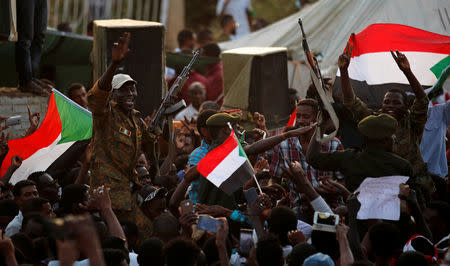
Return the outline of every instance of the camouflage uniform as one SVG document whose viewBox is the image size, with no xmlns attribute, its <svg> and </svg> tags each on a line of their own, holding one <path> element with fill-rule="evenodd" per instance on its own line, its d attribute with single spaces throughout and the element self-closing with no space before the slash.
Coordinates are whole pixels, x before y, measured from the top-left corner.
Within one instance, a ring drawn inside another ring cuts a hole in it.
<svg viewBox="0 0 450 266">
<path fill-rule="evenodd" d="M 137 184 L 137 174 L 135 170 L 136 164 L 142 150 L 149 152 L 153 144 L 153 138 L 146 132 L 146 127 L 137 110 L 132 110 L 129 118 L 116 103 L 108 101 L 112 92 L 99 89 L 97 81 L 88 94 L 88 104 L 93 116 L 93 130 L 92 143 L 94 148 L 91 163 L 91 174 L 90 183 L 92 188 L 104 185 L 110 188 L 110 195 L 112 206 L 118 217 L 133 221 L 145 231 L 152 231 L 148 228 L 144 230 L 142 226 L 151 227 L 151 222 L 143 214 L 140 210 L 136 202 L 136 196 L 132 190 L 132 186 Z M 147 220 L 149 225 L 145 225 Z"/>
<path fill-rule="evenodd" d="M 427 119 L 427 115 L 429 99 L 426 97 L 422 99 L 415 99 L 413 105 L 408 111 L 405 117 L 399 121 L 395 136 L 393 148 L 393 152 L 403 158 L 409 161 L 413 168 L 413 174 L 417 182 L 425 187 L 428 194 L 434 192 L 434 184 L 428 172 L 427 167 L 423 159 L 419 148 L 422 136 Z M 357 97 L 353 99 L 344 99 L 344 104 L 353 114 L 356 120 L 360 121 L 367 116 L 375 113 L 363 102 Z"/>
</svg>

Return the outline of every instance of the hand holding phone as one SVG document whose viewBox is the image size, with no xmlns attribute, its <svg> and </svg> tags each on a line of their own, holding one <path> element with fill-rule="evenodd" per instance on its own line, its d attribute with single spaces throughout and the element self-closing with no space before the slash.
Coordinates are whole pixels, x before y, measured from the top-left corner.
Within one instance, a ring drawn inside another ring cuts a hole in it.
<svg viewBox="0 0 450 266">
<path fill-rule="evenodd" d="M 192 200 L 188 199 L 187 200 L 183 200 L 180 204 L 181 211 L 181 215 L 187 214 L 189 213 L 193 213 L 194 211 L 194 206 Z"/>
</svg>

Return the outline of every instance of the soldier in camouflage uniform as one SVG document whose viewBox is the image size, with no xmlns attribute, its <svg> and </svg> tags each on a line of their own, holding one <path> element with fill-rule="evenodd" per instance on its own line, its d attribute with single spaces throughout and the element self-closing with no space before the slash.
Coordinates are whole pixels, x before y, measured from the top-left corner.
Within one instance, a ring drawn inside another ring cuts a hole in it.
<svg viewBox="0 0 450 266">
<path fill-rule="evenodd" d="M 413 175 L 416 181 L 425 191 L 425 197 L 434 192 L 435 188 L 419 149 L 420 143 L 427 118 L 427 113 L 429 100 L 419 82 L 411 70 L 409 62 L 405 55 L 397 51 L 395 54 L 392 50 L 391 53 L 399 68 L 404 74 L 408 80 L 415 95 L 415 101 L 409 109 L 405 92 L 399 89 L 390 89 L 385 95 L 379 112 L 388 114 L 394 117 L 398 122 L 398 126 L 394 136 L 393 152 L 410 162 L 413 168 Z M 352 47 L 348 48 L 339 58 L 338 64 L 341 72 L 342 91 L 344 96 L 344 104 L 353 114 L 355 119 L 359 121 L 368 116 L 375 113 L 355 95 L 351 86 L 347 69 L 350 61 Z"/>
<path fill-rule="evenodd" d="M 154 138 L 149 134 L 139 112 L 133 108 L 137 93 L 135 82 L 129 75 L 121 74 L 114 75 L 119 65 L 125 58 L 129 51 L 128 46 L 130 34 L 126 32 L 112 48 L 112 62 L 104 74 L 94 85 L 88 94 L 88 104 L 93 116 L 93 134 L 92 138 L 93 152 L 91 163 L 91 174 L 90 183 L 93 188 L 103 185 L 110 188 L 110 194 L 112 207 L 119 219 L 123 218 L 135 222 L 140 229 L 143 237 L 148 237 L 151 232 L 151 223 L 138 208 L 135 190 L 140 187 L 135 169 L 141 151 L 151 151 Z"/>
</svg>

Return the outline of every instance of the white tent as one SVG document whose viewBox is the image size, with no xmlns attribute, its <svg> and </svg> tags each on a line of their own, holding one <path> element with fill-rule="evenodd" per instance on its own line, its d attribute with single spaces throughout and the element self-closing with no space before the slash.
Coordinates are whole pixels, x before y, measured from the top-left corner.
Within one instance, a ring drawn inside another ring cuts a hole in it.
<svg viewBox="0 0 450 266">
<path fill-rule="evenodd" d="M 351 33 L 358 33 L 370 24 L 379 23 L 393 23 L 406 25 L 445 35 L 450 35 L 450 0 L 320 0 L 296 13 L 269 26 L 237 40 L 221 43 L 222 50 L 226 50 L 241 47 L 252 46 L 287 47 L 289 55 L 295 60 L 303 58 L 303 49 L 301 45 L 301 33 L 297 20 L 302 18 L 310 49 L 316 53 L 321 53 L 323 57 L 320 64 L 324 75 L 334 77 L 336 70 L 338 57 L 343 51 Z"/>
</svg>

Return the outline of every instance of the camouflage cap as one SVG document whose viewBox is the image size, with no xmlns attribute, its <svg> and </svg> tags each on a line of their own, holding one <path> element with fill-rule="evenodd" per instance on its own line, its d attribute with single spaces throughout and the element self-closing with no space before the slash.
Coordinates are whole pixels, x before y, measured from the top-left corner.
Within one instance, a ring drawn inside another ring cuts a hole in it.
<svg viewBox="0 0 450 266">
<path fill-rule="evenodd" d="M 226 126 L 228 122 L 232 124 L 240 121 L 240 116 L 235 114 L 233 115 L 225 113 L 218 113 L 213 115 L 207 119 L 206 124 L 208 126 Z"/>
<path fill-rule="evenodd" d="M 380 114 L 376 116 L 375 115 L 371 115 L 367 117 L 360 121 L 358 125 L 358 129 L 362 135 L 368 138 L 373 139 L 382 139 L 390 137 L 395 133 L 398 124 L 396 119 L 389 115 L 385 114 Z"/>
</svg>

